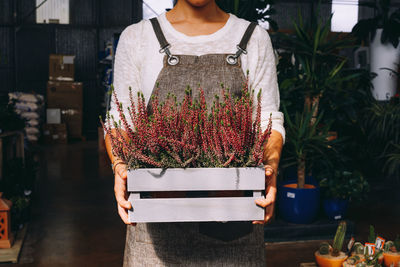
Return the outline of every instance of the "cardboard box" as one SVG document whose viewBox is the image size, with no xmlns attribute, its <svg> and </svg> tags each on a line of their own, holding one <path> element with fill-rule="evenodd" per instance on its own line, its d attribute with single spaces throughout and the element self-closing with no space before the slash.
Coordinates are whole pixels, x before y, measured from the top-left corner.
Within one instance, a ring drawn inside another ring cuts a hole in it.
<svg viewBox="0 0 400 267">
<path fill-rule="evenodd" d="M 83 103 L 83 87 L 82 83 L 78 82 L 68 82 L 52 81 L 48 81 L 47 88 L 47 108 L 53 108 L 70 109 L 68 108 L 82 109 Z"/>
<path fill-rule="evenodd" d="M 45 124 L 43 129 L 43 133 L 44 139 L 46 144 L 66 144 L 67 142 L 67 129 L 66 124 L 62 123 L 63 124 Z"/>
<path fill-rule="evenodd" d="M 66 124 L 67 127 L 68 137 L 77 138 L 81 138 L 82 136 L 82 110 L 80 109 L 75 109 L 72 108 L 68 109 L 61 109 L 61 121 Z"/>
<path fill-rule="evenodd" d="M 49 57 L 49 78 L 50 80 L 61 81 L 74 81 L 74 62 L 75 56 L 73 55 L 61 55 L 51 54 Z"/>
<path fill-rule="evenodd" d="M 59 108 L 61 113 L 61 122 L 66 124 L 69 137 L 78 138 L 82 138 L 82 127 L 83 93 L 83 89 L 82 83 L 76 82 L 71 82 L 49 81 L 47 88 L 47 108 Z"/>
</svg>

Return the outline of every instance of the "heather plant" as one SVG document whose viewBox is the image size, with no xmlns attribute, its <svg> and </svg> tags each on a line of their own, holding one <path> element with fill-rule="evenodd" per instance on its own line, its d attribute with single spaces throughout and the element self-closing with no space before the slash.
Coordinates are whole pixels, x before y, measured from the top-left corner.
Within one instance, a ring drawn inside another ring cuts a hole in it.
<svg viewBox="0 0 400 267">
<path fill-rule="evenodd" d="M 215 96 L 211 110 L 207 108 L 204 92 L 200 87 L 196 98 L 192 97 L 192 90 L 187 87 L 184 99 L 179 103 L 173 94 L 168 95 L 165 101 L 160 103 L 157 93 L 152 96 L 149 109 L 143 95 L 139 91 L 137 101 L 134 100 L 131 88 L 129 90 L 130 106 L 126 108 L 129 118 L 125 115 L 123 107 L 114 90 L 113 95 L 120 118 L 118 122 L 112 115 L 108 114 L 105 123 L 102 123 L 106 132 L 110 137 L 113 153 L 126 162 L 129 169 L 146 168 L 226 167 L 254 167 L 262 165 L 263 151 L 263 146 L 270 136 L 272 124 L 270 116 L 267 128 L 263 133 L 261 126 L 261 89 L 257 95 L 257 105 L 253 104 L 254 90 L 249 90 L 247 82 L 243 87 L 241 96 L 232 97 L 228 89 L 221 86 L 221 96 Z M 254 109 L 256 113 L 253 117 Z"/>
</svg>

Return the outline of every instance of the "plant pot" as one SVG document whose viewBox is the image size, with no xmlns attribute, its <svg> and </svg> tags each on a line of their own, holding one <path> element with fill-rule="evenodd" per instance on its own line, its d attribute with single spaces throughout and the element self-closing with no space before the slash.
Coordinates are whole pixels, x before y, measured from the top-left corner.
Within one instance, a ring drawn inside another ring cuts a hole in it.
<svg viewBox="0 0 400 267">
<path fill-rule="evenodd" d="M 391 252 L 384 252 L 383 255 L 384 259 L 383 260 L 386 267 L 388 267 L 392 265 L 392 263 L 394 267 L 400 266 L 400 254 L 398 251 L 397 253 Z"/>
<path fill-rule="evenodd" d="M 332 220 L 339 220 L 344 218 L 347 211 L 348 205 L 348 200 L 346 199 L 340 199 L 335 198 L 331 199 L 324 199 L 323 201 L 323 205 L 325 213 L 328 218 Z"/>
<path fill-rule="evenodd" d="M 372 94 L 376 100 L 388 100 L 396 94 L 397 85 L 397 77 L 390 70 L 384 69 L 387 68 L 394 70 L 397 70 L 399 62 L 400 56 L 400 45 L 396 48 L 390 43 L 382 44 L 381 39 L 382 29 L 377 29 L 374 39 L 370 42 L 370 71 L 379 75 L 372 79 L 373 88 L 372 89 Z"/>
<path fill-rule="evenodd" d="M 322 255 L 318 252 L 320 251 L 316 251 L 314 255 L 317 263 L 319 267 L 341 267 L 348 257 L 344 252 L 340 252 L 340 254 L 338 257 L 334 257 L 330 255 Z"/>
<path fill-rule="evenodd" d="M 158 168 L 129 170 L 128 175 L 128 182 L 127 188 L 130 193 L 129 200 L 132 204 L 133 209 L 129 211 L 129 221 L 134 222 L 179 222 L 234 221 L 243 221 L 264 220 L 264 209 L 255 204 L 255 199 L 260 198 L 265 190 L 265 172 L 263 168 L 257 168 L 191 168 L 183 169 L 179 168 L 163 169 Z M 143 198 L 143 192 L 191 192 L 189 191 L 202 192 L 201 197 L 197 197 L 153 198 Z M 232 197 L 208 197 L 207 191 L 234 191 L 233 195 L 241 191 L 251 191 L 252 195 L 245 197 L 238 196 Z"/>
<path fill-rule="evenodd" d="M 292 223 L 304 224 L 311 223 L 315 218 L 317 214 L 319 207 L 320 190 L 317 184 L 306 180 L 305 189 L 297 189 L 297 180 L 289 180 L 283 182 L 279 185 L 277 197 L 278 205 L 278 210 L 281 217 L 285 220 Z"/>
</svg>

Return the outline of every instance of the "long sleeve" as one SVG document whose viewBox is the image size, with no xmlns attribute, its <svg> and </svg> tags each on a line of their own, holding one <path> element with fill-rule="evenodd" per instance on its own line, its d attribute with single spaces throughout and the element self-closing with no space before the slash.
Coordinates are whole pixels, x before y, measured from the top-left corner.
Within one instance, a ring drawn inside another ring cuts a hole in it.
<svg viewBox="0 0 400 267">
<path fill-rule="evenodd" d="M 283 113 L 279 111 L 280 102 L 280 98 L 277 78 L 275 58 L 270 37 L 267 31 L 259 26 L 258 25 L 254 33 L 258 37 L 257 42 L 253 45 L 257 46 L 256 52 L 257 56 L 252 56 L 250 60 L 253 60 L 257 62 L 250 62 L 255 65 L 252 81 L 250 85 L 255 91 L 255 98 L 260 88 L 262 90 L 261 103 L 261 126 L 264 131 L 267 127 L 269 118 L 272 113 L 272 128 L 280 133 L 285 141 L 284 117 Z M 253 75 L 250 72 L 250 77 Z"/>
<path fill-rule="evenodd" d="M 113 86 L 119 102 L 121 103 L 125 114 L 129 122 L 129 117 L 127 111 L 127 107 L 130 106 L 129 92 L 129 88 L 131 88 L 136 100 L 137 91 L 141 91 L 140 74 L 139 51 L 131 49 L 134 47 L 140 48 L 140 45 L 136 45 L 133 43 L 141 41 L 139 36 L 140 30 L 140 24 L 133 24 L 125 29 L 122 33 L 120 37 L 116 52 L 114 66 Z M 115 101 L 114 96 L 112 97 L 109 114 L 118 122 L 120 119 L 118 108 Z"/>
</svg>

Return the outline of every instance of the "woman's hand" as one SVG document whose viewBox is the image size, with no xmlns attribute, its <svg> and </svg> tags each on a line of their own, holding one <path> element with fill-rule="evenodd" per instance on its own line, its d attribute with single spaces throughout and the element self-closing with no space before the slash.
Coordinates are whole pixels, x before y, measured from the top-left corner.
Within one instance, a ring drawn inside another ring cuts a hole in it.
<svg viewBox="0 0 400 267">
<path fill-rule="evenodd" d="M 256 204 L 264 208 L 265 208 L 265 216 L 263 221 L 254 221 L 253 224 L 265 224 L 269 222 L 273 216 L 277 190 L 277 178 L 279 162 L 281 154 L 283 143 L 283 137 L 278 131 L 272 130 L 270 137 L 268 141 L 264 146 L 263 157 L 265 172 L 266 190 L 264 199 L 256 199 Z"/>
<path fill-rule="evenodd" d="M 263 221 L 253 221 L 253 224 L 264 224 L 268 223 L 271 219 L 274 213 L 274 209 L 277 189 L 276 188 L 276 175 L 277 171 L 270 165 L 266 165 L 265 167 L 266 187 L 266 194 L 265 192 L 266 197 L 264 198 L 255 200 L 256 204 L 264 208 L 265 208 L 265 216 Z"/>
<path fill-rule="evenodd" d="M 114 190 L 117 203 L 118 212 L 121 218 L 125 224 L 130 224 L 135 225 L 134 223 L 130 223 L 129 221 L 128 214 L 128 210 L 132 208 L 132 207 L 131 203 L 127 200 L 128 195 L 127 192 L 127 170 L 126 165 L 122 163 L 118 163 L 115 167 L 115 179 Z"/>
</svg>

